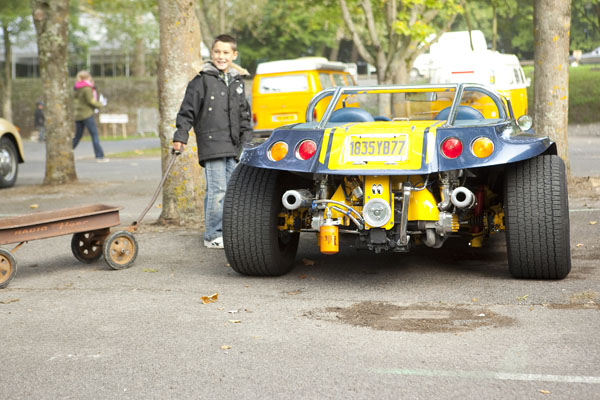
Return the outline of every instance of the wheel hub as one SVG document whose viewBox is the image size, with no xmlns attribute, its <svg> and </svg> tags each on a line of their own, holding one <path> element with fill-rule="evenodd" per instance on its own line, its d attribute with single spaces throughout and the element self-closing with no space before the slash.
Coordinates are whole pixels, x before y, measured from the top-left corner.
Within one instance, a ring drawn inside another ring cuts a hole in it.
<svg viewBox="0 0 600 400">
<path fill-rule="evenodd" d="M 9 151 L 5 149 L 0 149 L 0 175 L 4 177 L 7 180 L 11 180 L 15 172 L 15 164 L 13 160 Z"/>
</svg>

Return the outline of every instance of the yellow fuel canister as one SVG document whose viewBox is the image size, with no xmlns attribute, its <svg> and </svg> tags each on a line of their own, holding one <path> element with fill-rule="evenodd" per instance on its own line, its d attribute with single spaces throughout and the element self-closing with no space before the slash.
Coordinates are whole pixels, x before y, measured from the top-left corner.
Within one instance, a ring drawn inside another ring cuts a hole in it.
<svg viewBox="0 0 600 400">
<path fill-rule="evenodd" d="M 334 225 L 322 225 L 320 228 L 319 241 L 320 247 L 320 251 L 324 254 L 335 254 L 339 252 L 339 235 L 338 226 Z"/>
</svg>

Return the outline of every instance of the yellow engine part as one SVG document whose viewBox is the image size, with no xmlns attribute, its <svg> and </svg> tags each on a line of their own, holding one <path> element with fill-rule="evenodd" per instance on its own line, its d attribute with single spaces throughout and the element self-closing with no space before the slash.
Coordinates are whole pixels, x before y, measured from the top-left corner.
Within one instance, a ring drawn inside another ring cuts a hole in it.
<svg viewBox="0 0 600 400">
<path fill-rule="evenodd" d="M 436 200 L 432 193 L 427 189 L 421 190 L 413 190 L 410 195 L 408 209 L 408 221 L 417 221 L 421 220 L 426 221 L 439 221 L 439 211 Z M 424 182 L 420 176 L 410 176 L 409 180 L 412 186 L 418 189 L 423 187 Z"/>
<path fill-rule="evenodd" d="M 373 199 L 379 198 L 387 202 L 392 210 L 390 219 L 387 224 L 381 227 L 387 230 L 392 229 L 394 225 L 394 197 L 391 188 L 391 176 L 364 176 L 364 204 Z M 365 226 L 368 230 L 372 227 L 365 223 Z"/>
<path fill-rule="evenodd" d="M 319 239 L 320 251 L 325 254 L 335 254 L 339 252 L 339 233 L 338 226 L 334 225 L 322 225 L 320 229 Z"/>
</svg>

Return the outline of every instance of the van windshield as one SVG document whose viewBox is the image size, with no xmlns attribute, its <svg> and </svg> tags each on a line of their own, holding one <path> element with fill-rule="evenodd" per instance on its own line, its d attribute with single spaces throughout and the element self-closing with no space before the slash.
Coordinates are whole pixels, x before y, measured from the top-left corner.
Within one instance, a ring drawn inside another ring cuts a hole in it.
<svg viewBox="0 0 600 400">
<path fill-rule="evenodd" d="M 263 94 L 274 93 L 301 92 L 308 91 L 308 80 L 306 74 L 293 74 L 295 75 L 290 75 L 266 77 L 261 77 L 259 83 L 259 93 Z"/>
</svg>

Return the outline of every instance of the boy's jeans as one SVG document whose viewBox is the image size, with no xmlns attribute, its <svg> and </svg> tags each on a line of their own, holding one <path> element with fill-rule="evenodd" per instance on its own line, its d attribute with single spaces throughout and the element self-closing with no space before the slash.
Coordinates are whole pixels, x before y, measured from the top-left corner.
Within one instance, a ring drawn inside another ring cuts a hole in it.
<svg viewBox="0 0 600 400">
<path fill-rule="evenodd" d="M 205 227 L 204 240 L 210 241 L 223 236 L 222 229 L 222 223 L 223 203 L 227 185 L 233 171 L 237 164 L 234 157 L 226 157 L 217 159 L 205 160 L 206 193 L 204 201 L 205 221 Z"/>
<path fill-rule="evenodd" d="M 75 121 L 76 126 L 76 130 L 75 135 L 73 139 L 73 149 L 75 149 L 83 135 L 84 128 L 87 128 L 89 132 L 92 140 L 95 156 L 98 159 L 104 158 L 104 153 L 99 140 L 98 133 L 95 121 L 93 115 L 88 118 L 80 121 Z"/>
</svg>

